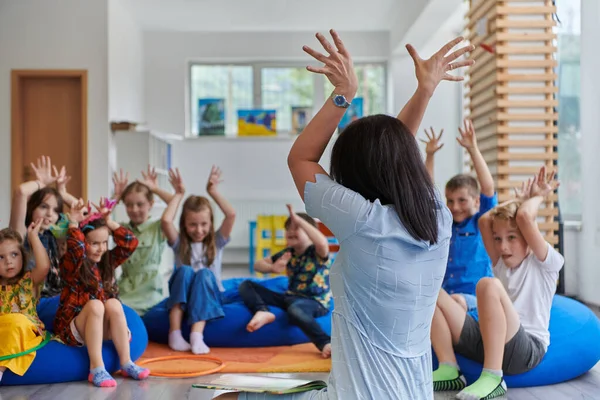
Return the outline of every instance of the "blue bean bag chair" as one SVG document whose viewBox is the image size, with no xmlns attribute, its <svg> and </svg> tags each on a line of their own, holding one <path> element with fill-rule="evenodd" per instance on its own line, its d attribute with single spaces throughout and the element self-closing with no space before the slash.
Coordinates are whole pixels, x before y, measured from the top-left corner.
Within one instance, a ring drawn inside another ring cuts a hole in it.
<svg viewBox="0 0 600 400">
<path fill-rule="evenodd" d="M 225 303 L 224 307 L 225 317 L 207 322 L 204 332 L 204 340 L 209 347 L 261 347 L 291 345 L 309 342 L 309 340 L 297 326 L 290 324 L 286 314 L 282 309 L 270 307 L 270 311 L 276 315 L 276 319 L 273 323 L 266 325 L 256 332 L 250 333 L 245 329 L 252 315 L 243 303 L 238 291 L 239 285 L 248 278 L 234 278 L 223 281 Z M 142 318 L 146 327 L 151 341 L 159 343 L 168 343 L 169 323 L 169 313 L 164 300 L 146 313 Z M 249 278 L 262 284 L 271 290 L 282 293 L 287 290 L 288 280 L 286 276 L 267 279 Z M 331 312 L 317 320 L 327 334 L 331 334 Z M 189 340 L 190 328 L 184 319 L 182 326 L 183 337 Z"/>
<path fill-rule="evenodd" d="M 556 295 L 553 300 L 549 327 L 550 335 L 550 345 L 545 356 L 539 365 L 532 370 L 522 374 L 504 377 L 508 387 L 516 388 L 551 385 L 573 379 L 585 373 L 595 366 L 600 360 L 600 321 L 592 311 L 583 304 L 567 297 Z M 476 362 L 457 355 L 459 365 L 468 382 L 472 384 L 479 376 L 483 366 Z M 434 354 L 434 369 L 437 368 L 437 360 Z"/>
<path fill-rule="evenodd" d="M 4 374 L 0 385 L 15 385 L 46 384 L 87 380 L 89 372 L 89 359 L 86 347 L 72 347 L 53 340 L 37 351 L 34 361 L 26 373 L 21 377 L 7 370 Z M 124 305 L 124 310 L 128 325 L 132 335 L 132 340 L 130 344 L 131 359 L 135 361 L 142 355 L 148 345 L 148 336 L 144 324 L 136 312 Z M 45 325 L 47 330 L 52 331 L 53 321 L 58 308 L 59 296 L 51 298 L 42 298 L 38 307 L 38 315 Z M 106 369 L 110 374 L 120 370 L 119 358 L 112 342 L 104 342 L 102 354 Z"/>
</svg>

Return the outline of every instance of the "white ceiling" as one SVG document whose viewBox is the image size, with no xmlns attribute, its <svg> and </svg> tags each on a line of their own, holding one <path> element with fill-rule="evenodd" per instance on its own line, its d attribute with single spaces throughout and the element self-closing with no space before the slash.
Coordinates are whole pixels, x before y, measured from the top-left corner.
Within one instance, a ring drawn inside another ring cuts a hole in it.
<svg viewBox="0 0 600 400">
<path fill-rule="evenodd" d="M 390 30 L 397 19 L 400 12 L 406 12 L 408 7 L 423 9 L 425 0 L 214 0 L 127 0 L 130 10 L 144 30 L 209 31 L 322 31 L 331 28 L 341 31 L 383 31 Z"/>
</svg>

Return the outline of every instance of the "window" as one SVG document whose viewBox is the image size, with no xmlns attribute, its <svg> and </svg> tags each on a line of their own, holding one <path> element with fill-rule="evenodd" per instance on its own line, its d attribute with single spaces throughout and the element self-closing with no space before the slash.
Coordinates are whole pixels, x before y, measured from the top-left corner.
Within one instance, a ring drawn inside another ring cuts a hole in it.
<svg viewBox="0 0 600 400">
<path fill-rule="evenodd" d="M 191 64 L 190 69 L 190 134 L 195 137 L 199 131 L 199 99 L 224 99 L 225 115 L 225 134 L 229 136 L 237 136 L 237 109 L 257 108 L 276 109 L 277 131 L 281 134 L 288 134 L 292 129 L 292 107 L 309 107 L 320 106 L 333 89 L 325 77 L 307 71 L 304 65 L 277 65 L 265 64 L 225 65 Z M 359 64 L 355 66 L 359 81 L 358 96 L 364 97 L 364 115 L 386 112 L 386 69 L 384 64 Z"/>
<path fill-rule="evenodd" d="M 358 89 L 356 97 L 363 97 L 363 111 L 364 115 L 369 115 L 385 113 L 386 109 L 386 88 L 385 69 L 383 64 L 364 64 L 355 66 L 355 70 L 358 78 Z M 325 78 L 325 94 L 328 95 L 333 91 L 333 87 L 329 81 Z"/>
<path fill-rule="evenodd" d="M 558 77 L 557 85 L 559 89 L 558 96 L 559 105 L 558 110 L 559 114 L 558 129 L 559 176 L 562 183 L 559 189 L 559 205 L 564 219 L 581 219 L 581 178 L 580 145 L 581 132 L 580 125 L 580 47 L 581 25 L 581 0 L 556 0 L 557 14 L 560 20 L 557 31 L 558 41 L 558 51 L 557 55 L 558 63 L 557 73 Z"/>
<path fill-rule="evenodd" d="M 261 70 L 261 87 L 262 107 L 266 109 L 275 109 L 277 112 L 276 116 L 277 120 L 277 130 L 283 132 L 290 132 L 292 128 L 292 107 L 312 107 L 314 94 L 314 74 L 308 71 L 304 68 L 292 67 L 294 68 L 276 68 L 268 67 Z"/>
<path fill-rule="evenodd" d="M 199 128 L 198 113 L 199 108 L 198 103 L 198 99 L 209 98 L 217 98 L 225 100 L 225 133 L 237 134 L 237 110 L 241 108 L 252 108 L 253 104 L 253 70 L 252 66 L 233 65 L 192 65 L 191 70 L 191 134 L 198 135 Z"/>
</svg>

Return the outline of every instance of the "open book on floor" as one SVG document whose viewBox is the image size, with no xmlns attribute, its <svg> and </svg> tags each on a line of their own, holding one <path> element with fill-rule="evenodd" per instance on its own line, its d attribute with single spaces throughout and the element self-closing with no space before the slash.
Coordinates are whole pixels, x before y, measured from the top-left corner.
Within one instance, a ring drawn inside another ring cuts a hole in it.
<svg viewBox="0 0 600 400">
<path fill-rule="evenodd" d="M 197 388 L 245 392 L 284 394 L 303 392 L 314 390 L 318 390 L 326 387 L 326 382 L 318 380 L 312 380 L 292 379 L 276 377 L 243 375 L 235 374 L 222 374 L 220 375 L 208 376 L 201 378 L 194 383 L 192 387 Z"/>
</svg>

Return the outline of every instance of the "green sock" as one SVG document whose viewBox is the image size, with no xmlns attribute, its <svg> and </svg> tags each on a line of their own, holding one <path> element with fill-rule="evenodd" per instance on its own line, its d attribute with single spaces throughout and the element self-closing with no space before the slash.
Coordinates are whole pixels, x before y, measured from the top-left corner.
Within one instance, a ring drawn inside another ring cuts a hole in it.
<svg viewBox="0 0 600 400">
<path fill-rule="evenodd" d="M 471 385 L 468 386 L 456 395 L 457 399 L 466 400 L 486 400 L 501 396 L 505 394 L 507 390 L 507 388 L 502 376 L 495 373 L 489 372 L 484 370 L 478 380 Z"/>
<path fill-rule="evenodd" d="M 454 391 L 463 389 L 466 385 L 466 380 L 460 373 L 457 364 L 440 363 L 439 367 L 433 373 L 433 383 L 434 391 Z"/>
</svg>

